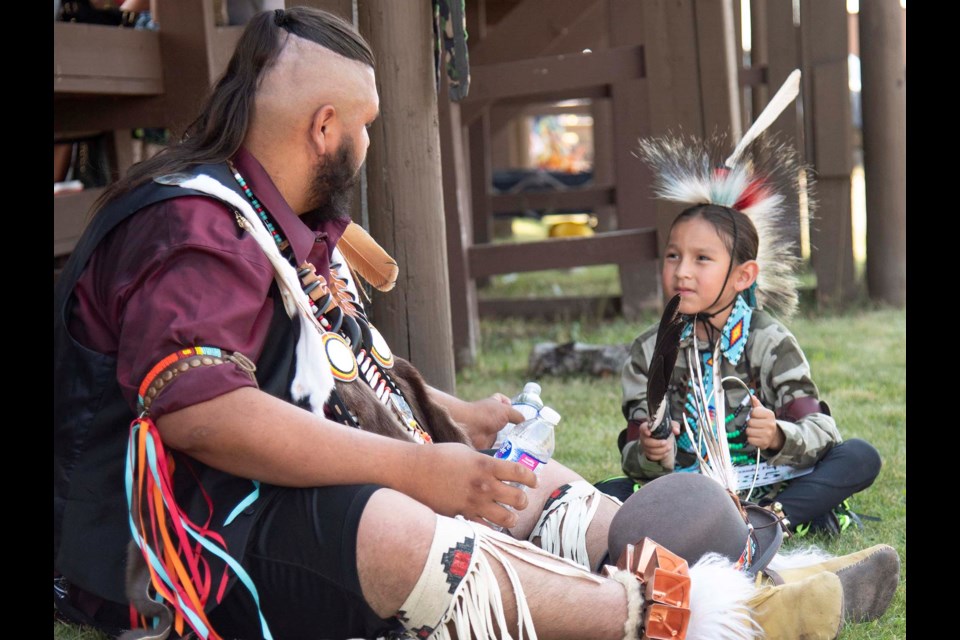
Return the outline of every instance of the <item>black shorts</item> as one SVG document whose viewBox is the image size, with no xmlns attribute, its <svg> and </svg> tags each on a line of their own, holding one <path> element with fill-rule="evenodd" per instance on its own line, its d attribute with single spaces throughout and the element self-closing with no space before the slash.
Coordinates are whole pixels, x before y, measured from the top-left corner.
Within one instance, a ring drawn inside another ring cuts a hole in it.
<svg viewBox="0 0 960 640">
<path fill-rule="evenodd" d="M 395 619 L 382 620 L 364 601 L 359 581 L 356 558 L 357 532 L 361 515 L 371 495 L 381 487 L 374 485 L 347 485 L 307 489 L 271 488 L 268 501 L 251 534 L 242 563 L 257 588 L 262 611 L 275 640 L 305 638 L 312 640 L 348 638 L 375 638 L 403 630 Z M 263 637 L 253 598 L 239 581 L 210 616 L 211 625 L 225 638 L 249 639 Z M 395 549 L 383 553 L 396 553 Z"/>
</svg>

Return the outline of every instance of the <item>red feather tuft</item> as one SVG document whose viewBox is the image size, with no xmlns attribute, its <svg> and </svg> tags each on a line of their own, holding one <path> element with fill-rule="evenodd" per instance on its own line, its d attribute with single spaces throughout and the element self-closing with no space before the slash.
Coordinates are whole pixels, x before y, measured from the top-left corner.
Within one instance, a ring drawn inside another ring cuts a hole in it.
<svg viewBox="0 0 960 640">
<path fill-rule="evenodd" d="M 756 177 L 749 183 L 733 206 L 735 210 L 741 211 L 752 206 L 761 200 L 767 198 L 770 194 L 765 182 L 762 178 Z"/>
</svg>

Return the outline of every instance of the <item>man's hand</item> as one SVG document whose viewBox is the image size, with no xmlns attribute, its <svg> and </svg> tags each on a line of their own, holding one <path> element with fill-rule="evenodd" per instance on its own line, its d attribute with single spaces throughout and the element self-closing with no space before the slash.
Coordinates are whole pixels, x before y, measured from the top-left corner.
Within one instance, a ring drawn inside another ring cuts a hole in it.
<svg viewBox="0 0 960 640">
<path fill-rule="evenodd" d="M 774 412 L 761 404 L 758 398 L 754 394 L 751 398 L 752 405 L 751 416 L 746 425 L 747 442 L 762 450 L 780 451 L 785 443 L 785 436 L 777 424 Z"/>
<path fill-rule="evenodd" d="M 523 415 L 513 407 L 509 398 L 498 392 L 487 398 L 471 402 L 465 401 L 431 387 L 427 387 L 432 399 L 447 409 L 453 419 L 463 425 L 475 448 L 480 449 L 491 448 L 497 432 L 509 422 L 518 423 L 523 421 Z"/>
<path fill-rule="evenodd" d="M 475 445 L 479 449 L 488 448 L 492 446 L 497 434 L 508 422 L 518 424 L 524 420 L 524 416 L 512 406 L 511 399 L 501 393 L 495 393 L 490 397 L 469 403 L 473 409 L 472 419 L 468 429 Z"/>
<path fill-rule="evenodd" d="M 659 462 L 670 456 L 674 452 L 676 435 L 679 435 L 680 429 L 679 422 L 671 420 L 671 432 L 666 439 L 657 439 L 652 437 L 649 425 L 649 421 L 642 424 L 640 428 L 640 443 L 645 457 L 651 461 Z"/>
<path fill-rule="evenodd" d="M 515 462 L 504 461 L 471 450 L 465 446 L 454 442 L 420 446 L 417 451 L 415 467 L 409 477 L 410 483 L 401 490 L 441 514 L 449 516 L 462 515 L 467 519 L 479 522 L 486 520 L 509 529 L 517 524 L 518 516 L 497 503 L 509 505 L 518 510 L 526 508 L 528 501 L 525 491 L 504 483 L 510 481 L 533 487 L 537 485 L 537 477 L 531 470 Z"/>
</svg>

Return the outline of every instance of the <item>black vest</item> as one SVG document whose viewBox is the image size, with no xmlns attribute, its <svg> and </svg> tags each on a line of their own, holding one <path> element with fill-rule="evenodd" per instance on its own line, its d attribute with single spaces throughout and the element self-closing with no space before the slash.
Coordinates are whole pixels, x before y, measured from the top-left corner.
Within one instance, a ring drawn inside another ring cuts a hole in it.
<svg viewBox="0 0 960 640">
<path fill-rule="evenodd" d="M 93 251 L 114 227 L 146 206 L 176 197 L 210 195 L 178 187 L 149 182 L 110 202 L 92 220 L 69 259 L 54 289 L 54 568 L 73 584 L 110 601 L 125 603 L 124 580 L 126 545 L 132 540 L 124 486 L 125 459 L 130 424 L 135 417 L 121 394 L 116 375 L 116 359 L 82 347 L 67 330 L 73 301 L 72 292 Z M 192 467 L 215 505 L 210 527 L 225 538 L 229 554 L 240 560 L 253 521 L 271 495 L 271 487 L 262 485 L 260 499 L 224 528 L 223 522 L 236 505 L 254 489 L 251 481 L 220 472 L 175 451 L 177 468 L 174 480 L 179 503 L 197 523 L 205 522 L 209 513 L 188 467 Z M 275 283 L 270 294 L 276 302 L 269 336 L 257 364 L 256 378 L 261 389 L 290 402 L 289 387 L 295 370 L 295 348 L 300 325 L 286 315 Z M 199 165 L 190 172 L 207 174 L 243 196 L 226 165 Z M 219 584 L 224 563 L 207 552 L 215 585 Z M 227 203 L 226 215 L 234 215 L 234 208 Z"/>
</svg>

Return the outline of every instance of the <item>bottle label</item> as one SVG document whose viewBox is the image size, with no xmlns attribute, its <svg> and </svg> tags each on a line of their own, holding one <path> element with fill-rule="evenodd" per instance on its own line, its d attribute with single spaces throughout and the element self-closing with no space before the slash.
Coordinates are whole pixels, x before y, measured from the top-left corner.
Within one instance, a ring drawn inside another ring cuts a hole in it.
<svg viewBox="0 0 960 640">
<path fill-rule="evenodd" d="M 545 463 L 528 452 L 514 446 L 512 442 L 508 439 L 495 454 L 496 458 L 519 463 L 536 472 L 539 466 Z"/>
</svg>

